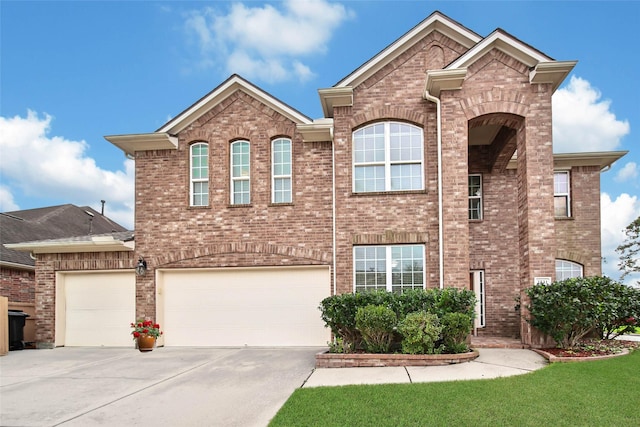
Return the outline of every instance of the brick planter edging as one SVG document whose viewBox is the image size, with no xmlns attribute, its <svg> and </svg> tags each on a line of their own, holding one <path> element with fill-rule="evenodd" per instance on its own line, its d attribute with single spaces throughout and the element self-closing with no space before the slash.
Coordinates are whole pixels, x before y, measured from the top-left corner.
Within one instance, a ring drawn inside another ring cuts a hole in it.
<svg viewBox="0 0 640 427">
<path fill-rule="evenodd" d="M 316 368 L 336 368 L 359 367 L 390 367 L 413 366 L 435 366 L 455 364 L 472 361 L 480 355 L 475 349 L 466 353 L 452 354 L 418 355 L 400 354 L 381 354 L 359 353 L 340 354 L 324 352 L 316 354 Z"/>
<path fill-rule="evenodd" d="M 546 358 L 550 363 L 575 362 L 580 362 L 598 360 L 607 359 L 621 356 L 629 354 L 629 349 L 624 349 L 619 353 L 599 356 L 581 357 L 560 357 L 544 351 L 540 349 L 532 349 L 532 350 Z"/>
</svg>

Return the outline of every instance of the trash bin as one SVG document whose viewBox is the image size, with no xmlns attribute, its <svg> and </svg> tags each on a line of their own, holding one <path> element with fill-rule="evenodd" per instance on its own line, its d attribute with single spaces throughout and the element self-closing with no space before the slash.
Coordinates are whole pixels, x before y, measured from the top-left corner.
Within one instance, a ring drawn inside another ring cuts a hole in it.
<svg viewBox="0 0 640 427">
<path fill-rule="evenodd" d="M 20 350 L 24 349 L 24 327 L 26 322 L 26 318 L 30 316 L 29 315 L 20 310 L 8 310 L 9 330 L 9 350 Z"/>
</svg>

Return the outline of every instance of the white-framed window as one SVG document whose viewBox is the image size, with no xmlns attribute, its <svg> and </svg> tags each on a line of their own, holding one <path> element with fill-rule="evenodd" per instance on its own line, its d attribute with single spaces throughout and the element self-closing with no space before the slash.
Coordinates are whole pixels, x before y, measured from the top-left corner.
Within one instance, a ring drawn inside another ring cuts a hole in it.
<svg viewBox="0 0 640 427">
<path fill-rule="evenodd" d="M 583 265 L 570 261 L 566 260 L 556 259 L 555 263 L 556 277 L 556 281 L 560 281 L 571 278 L 576 278 L 583 277 Z"/>
<path fill-rule="evenodd" d="M 292 203 L 292 149 L 291 140 L 286 138 L 279 138 L 272 141 L 272 203 Z"/>
<path fill-rule="evenodd" d="M 408 289 L 424 289 L 425 283 L 425 246 L 419 245 L 375 246 L 354 246 L 354 288 L 355 292 L 374 290 L 384 290 L 396 292 L 401 292 Z"/>
<path fill-rule="evenodd" d="M 570 202 L 570 175 L 569 171 L 554 171 L 554 213 L 556 217 L 571 217 Z"/>
<path fill-rule="evenodd" d="M 485 289 L 485 275 L 483 270 L 472 270 L 470 273 L 470 287 L 474 292 L 476 296 L 474 327 L 478 328 L 486 327 Z"/>
<path fill-rule="evenodd" d="M 190 206 L 208 206 L 209 202 L 209 179 L 208 156 L 208 144 L 204 142 L 200 142 L 190 145 Z"/>
<path fill-rule="evenodd" d="M 361 128 L 353 133 L 353 191 L 357 193 L 411 190 L 424 190 L 423 163 L 423 129 L 407 123 L 397 122 L 379 122 Z"/>
<path fill-rule="evenodd" d="M 250 143 L 247 141 L 236 141 L 231 144 L 231 204 L 250 204 Z"/>
<path fill-rule="evenodd" d="M 468 176 L 468 197 L 469 201 L 468 216 L 470 220 L 482 220 L 482 175 L 478 174 L 472 174 Z"/>
</svg>

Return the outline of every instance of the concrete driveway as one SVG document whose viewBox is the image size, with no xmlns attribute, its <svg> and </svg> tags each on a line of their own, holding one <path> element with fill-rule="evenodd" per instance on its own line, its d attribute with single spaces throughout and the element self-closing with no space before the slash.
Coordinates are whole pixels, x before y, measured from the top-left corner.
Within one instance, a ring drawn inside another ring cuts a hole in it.
<svg viewBox="0 0 640 427">
<path fill-rule="evenodd" d="M 266 426 L 295 389 L 301 387 L 312 372 L 315 362 L 314 356 L 321 348 L 157 348 L 149 353 L 141 353 L 133 348 L 59 348 L 52 350 L 34 350 L 14 351 L 0 358 L 0 426 L 133 426 L 144 425 L 167 426 Z"/>
</svg>

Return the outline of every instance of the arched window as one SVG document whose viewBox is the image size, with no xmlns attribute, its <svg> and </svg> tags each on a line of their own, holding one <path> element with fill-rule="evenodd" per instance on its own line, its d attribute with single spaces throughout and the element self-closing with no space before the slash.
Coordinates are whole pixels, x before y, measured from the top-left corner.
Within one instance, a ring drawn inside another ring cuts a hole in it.
<svg viewBox="0 0 640 427">
<path fill-rule="evenodd" d="M 291 140 L 286 138 L 279 138 L 272 141 L 272 203 L 292 203 L 292 152 Z"/>
<path fill-rule="evenodd" d="M 571 278 L 583 277 L 583 266 L 580 264 L 566 260 L 556 259 L 556 281 L 559 281 Z"/>
<path fill-rule="evenodd" d="M 247 141 L 236 141 L 231 144 L 231 204 L 250 204 L 250 143 Z"/>
<path fill-rule="evenodd" d="M 400 122 L 380 122 L 369 125 L 357 130 L 353 134 L 353 191 L 357 193 L 362 192 L 372 192 L 414 190 L 424 190 L 423 165 L 423 130 L 416 126 Z"/>
<path fill-rule="evenodd" d="M 209 179 L 208 156 L 208 144 L 204 142 L 199 142 L 191 145 L 190 150 L 190 206 L 207 206 L 209 203 Z"/>
</svg>

